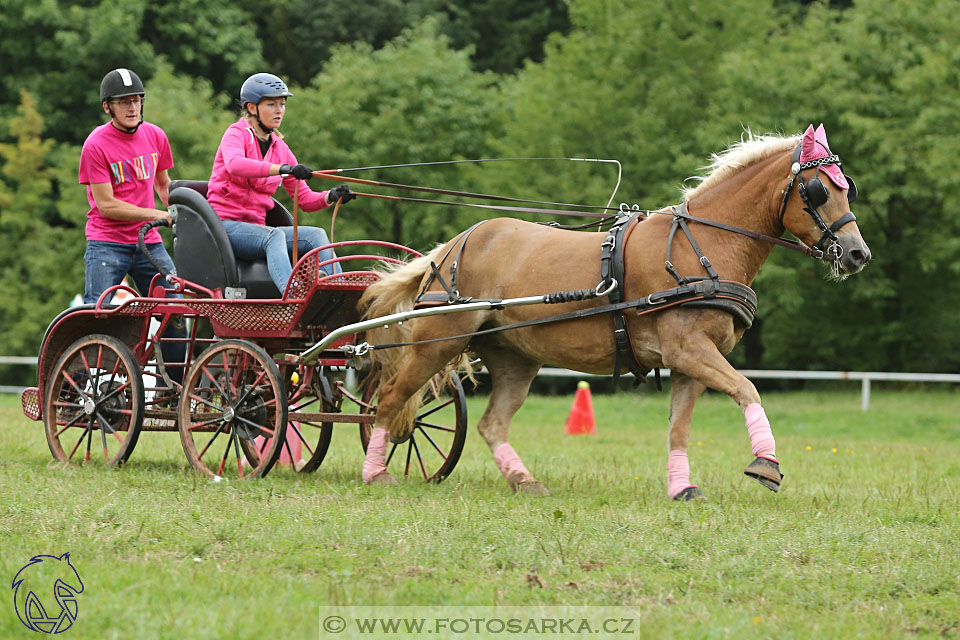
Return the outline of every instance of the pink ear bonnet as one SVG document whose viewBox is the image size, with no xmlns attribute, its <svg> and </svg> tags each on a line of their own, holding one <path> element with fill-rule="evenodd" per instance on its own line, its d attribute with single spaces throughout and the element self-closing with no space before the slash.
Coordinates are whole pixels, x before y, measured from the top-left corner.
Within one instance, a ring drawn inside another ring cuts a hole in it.
<svg viewBox="0 0 960 640">
<path fill-rule="evenodd" d="M 827 157 L 833 154 L 829 148 L 823 124 L 821 123 L 815 131 L 812 123 L 804 133 L 801 142 L 801 153 L 798 161 L 802 163 Z M 818 168 L 826 174 L 835 185 L 842 189 L 849 189 L 849 184 L 839 164 L 824 164 Z"/>
</svg>

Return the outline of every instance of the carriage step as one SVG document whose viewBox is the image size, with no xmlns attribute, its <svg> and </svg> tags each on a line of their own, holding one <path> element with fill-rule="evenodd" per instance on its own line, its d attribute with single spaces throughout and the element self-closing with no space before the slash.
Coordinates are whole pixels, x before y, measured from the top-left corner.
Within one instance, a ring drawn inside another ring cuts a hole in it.
<svg viewBox="0 0 960 640">
<path fill-rule="evenodd" d="M 21 395 L 21 402 L 23 413 L 29 418 L 36 421 L 41 419 L 41 409 L 39 397 L 39 389 L 35 386 L 24 389 Z"/>
</svg>

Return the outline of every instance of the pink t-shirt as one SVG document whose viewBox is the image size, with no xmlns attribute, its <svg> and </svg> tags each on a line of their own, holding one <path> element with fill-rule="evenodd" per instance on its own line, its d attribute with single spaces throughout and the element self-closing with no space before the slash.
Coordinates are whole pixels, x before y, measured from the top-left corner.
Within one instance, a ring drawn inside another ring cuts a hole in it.
<svg viewBox="0 0 960 640">
<path fill-rule="evenodd" d="M 134 134 L 123 133 L 109 123 L 99 126 L 88 136 L 82 148 L 79 171 L 79 183 L 87 186 L 87 196 L 90 207 L 87 215 L 86 240 L 117 242 L 127 244 L 137 244 L 140 229 L 146 221 L 117 220 L 103 216 L 97 207 L 90 184 L 111 183 L 115 198 L 142 208 L 155 208 L 154 184 L 157 173 L 174 167 L 169 142 L 163 130 L 149 122 L 143 122 Z M 146 236 L 147 243 L 156 243 L 162 240 L 154 228 Z"/>
<path fill-rule="evenodd" d="M 282 138 L 275 133 L 271 134 L 272 142 L 264 158 L 250 124 L 243 118 L 226 129 L 217 152 L 208 186 L 207 200 L 222 220 L 234 220 L 261 225 L 265 224 L 266 212 L 273 207 L 272 197 L 282 183 L 292 198 L 299 182 L 291 176 L 283 179 L 279 176 L 267 176 L 271 164 L 282 164 L 297 165 L 297 159 Z M 304 211 L 313 212 L 328 206 L 326 198 L 327 191 L 313 192 L 305 182 L 299 186 L 298 205 Z"/>
</svg>

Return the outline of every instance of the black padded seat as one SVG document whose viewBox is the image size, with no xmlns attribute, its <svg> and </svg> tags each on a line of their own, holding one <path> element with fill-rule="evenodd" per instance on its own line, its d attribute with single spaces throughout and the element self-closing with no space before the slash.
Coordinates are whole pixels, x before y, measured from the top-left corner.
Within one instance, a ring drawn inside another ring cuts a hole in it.
<svg viewBox="0 0 960 640">
<path fill-rule="evenodd" d="M 169 203 L 177 207 L 177 220 L 174 231 L 174 260 L 178 275 L 186 279 L 211 289 L 221 289 L 226 297 L 244 297 L 250 299 L 269 299 L 281 297 L 268 272 L 265 258 L 249 261 L 236 259 L 221 220 L 206 199 L 207 181 L 173 180 L 169 186 Z M 289 212 L 274 199 L 275 206 L 267 213 L 266 222 L 268 226 L 293 226 L 293 219 Z"/>
</svg>

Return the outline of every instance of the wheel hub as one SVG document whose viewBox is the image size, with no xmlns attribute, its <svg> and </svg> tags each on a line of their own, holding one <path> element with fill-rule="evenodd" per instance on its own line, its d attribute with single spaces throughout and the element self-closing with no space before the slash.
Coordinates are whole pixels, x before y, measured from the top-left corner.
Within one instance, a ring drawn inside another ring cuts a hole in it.
<svg viewBox="0 0 960 640">
<path fill-rule="evenodd" d="M 123 410 L 131 400 L 127 390 L 115 393 L 123 384 L 119 382 L 106 382 L 101 384 L 98 391 L 101 399 L 97 404 L 100 410 L 107 418 L 107 432 L 114 433 L 124 420 Z M 90 416 L 98 407 L 89 399 L 84 407 L 84 411 Z M 87 406 L 88 402 L 92 406 L 89 410 Z"/>
<path fill-rule="evenodd" d="M 270 437 L 259 427 L 267 422 L 267 411 L 263 399 L 258 391 L 252 389 L 248 386 L 238 389 L 238 398 L 243 396 L 244 400 L 231 409 L 231 419 L 236 421 L 232 424 L 239 437 L 249 440 L 254 440 L 257 436 Z M 237 418 L 243 418 L 243 420 L 234 420 Z"/>
<path fill-rule="evenodd" d="M 88 398 L 83 401 L 83 409 L 84 413 L 88 416 L 92 415 L 95 412 L 96 406 L 93 400 Z"/>
</svg>

